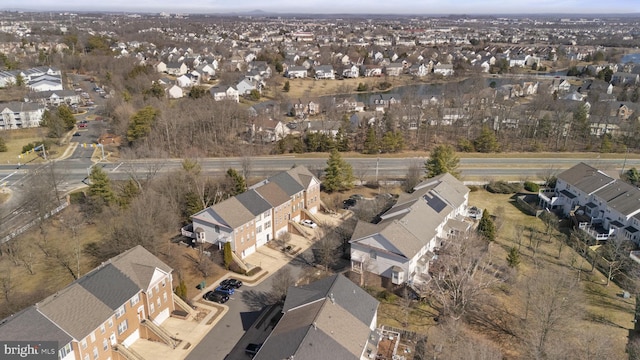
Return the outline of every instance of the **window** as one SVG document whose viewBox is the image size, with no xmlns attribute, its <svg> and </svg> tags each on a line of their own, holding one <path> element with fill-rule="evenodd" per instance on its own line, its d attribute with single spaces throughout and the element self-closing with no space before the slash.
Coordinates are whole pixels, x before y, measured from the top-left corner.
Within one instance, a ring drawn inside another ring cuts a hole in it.
<svg viewBox="0 0 640 360">
<path fill-rule="evenodd" d="M 155 292 L 159 292 L 159 286 L 157 283 L 154 289 L 155 289 Z"/>
<path fill-rule="evenodd" d="M 113 327 L 113 320 L 111 317 L 108 321 L 108 324 L 109 328 Z"/>
<path fill-rule="evenodd" d="M 104 334 L 106 330 L 105 327 L 105 326 L 103 323 L 100 327 L 100 330 L 102 334 Z"/>
<path fill-rule="evenodd" d="M 159 297 L 156 302 L 159 308 L 161 305 L 161 300 Z"/>
<path fill-rule="evenodd" d="M 262 231 L 262 225 L 261 225 L 257 227 L 256 231 L 257 233 L 261 233 Z"/>
<path fill-rule="evenodd" d="M 89 354 L 85 354 L 83 358 L 83 360 L 90 360 Z"/>
<path fill-rule="evenodd" d="M 151 297 L 153 296 L 153 289 L 149 289 L 149 293 L 148 291 L 149 297 Z"/>
<path fill-rule="evenodd" d="M 370 258 L 373 259 L 377 259 L 377 255 L 375 251 L 373 250 L 371 250 L 369 254 L 370 254 Z"/>
<path fill-rule="evenodd" d="M 93 331 L 90 335 L 90 339 L 92 343 L 95 342 L 96 339 L 95 334 Z"/>
<path fill-rule="evenodd" d="M 121 322 L 118 326 L 118 335 L 120 335 L 125 332 L 128 328 L 128 324 L 126 318 L 125 320 Z"/>
<path fill-rule="evenodd" d="M 118 318 L 124 315 L 125 311 L 125 309 L 124 305 L 122 306 L 116 310 L 116 314 L 115 312 L 116 318 Z"/>
<path fill-rule="evenodd" d="M 264 226 L 265 228 L 266 229 L 271 227 L 271 222 L 269 221 L 267 221 Z"/>
<path fill-rule="evenodd" d="M 139 301 L 139 294 L 137 294 L 131 298 L 130 303 L 132 307 L 136 305 Z"/>
<path fill-rule="evenodd" d="M 106 351 L 107 351 L 108 347 L 108 343 L 107 339 L 103 339 L 103 350 Z"/>
<path fill-rule="evenodd" d="M 166 302 L 168 297 L 167 298 L 167 293 L 165 293 L 167 292 L 163 293 L 163 301 Z"/>
<path fill-rule="evenodd" d="M 67 356 L 72 350 L 71 344 L 69 343 L 63 347 L 59 350 L 59 358 L 63 358 Z"/>
<path fill-rule="evenodd" d="M 95 346 L 93 349 L 93 358 L 96 359 L 98 358 L 99 352 L 98 354 L 98 350 Z"/>
<path fill-rule="evenodd" d="M 82 349 L 86 349 L 87 347 L 87 343 L 86 339 L 84 339 L 81 341 L 81 345 Z"/>
<path fill-rule="evenodd" d="M 270 211 L 266 211 L 263 215 L 264 218 L 266 218 L 270 216 Z"/>
<path fill-rule="evenodd" d="M 166 285 L 166 279 L 163 279 L 162 282 L 162 287 L 165 287 Z"/>
<path fill-rule="evenodd" d="M 149 308 L 150 306 L 150 313 L 153 314 L 155 312 L 155 308 L 154 303 L 150 303 Z"/>
</svg>

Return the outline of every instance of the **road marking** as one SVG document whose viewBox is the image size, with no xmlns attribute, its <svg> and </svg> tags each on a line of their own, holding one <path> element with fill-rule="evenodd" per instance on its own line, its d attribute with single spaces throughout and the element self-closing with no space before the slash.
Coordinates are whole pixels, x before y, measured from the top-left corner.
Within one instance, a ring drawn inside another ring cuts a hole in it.
<svg viewBox="0 0 640 360">
<path fill-rule="evenodd" d="M 112 168 L 112 172 L 115 172 L 122 164 L 123 166 L 123 162 L 121 162 L 121 163 L 117 165 L 113 170 Z"/>
</svg>

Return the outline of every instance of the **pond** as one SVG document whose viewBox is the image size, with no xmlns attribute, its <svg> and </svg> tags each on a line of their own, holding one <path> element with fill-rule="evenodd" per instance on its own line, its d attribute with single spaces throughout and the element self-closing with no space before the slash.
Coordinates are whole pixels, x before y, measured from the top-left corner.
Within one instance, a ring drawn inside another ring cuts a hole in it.
<svg viewBox="0 0 640 360">
<path fill-rule="evenodd" d="M 629 62 L 640 64 L 640 53 L 631 53 L 633 54 L 628 54 L 623 56 L 621 59 L 621 63 L 625 64 Z"/>
</svg>

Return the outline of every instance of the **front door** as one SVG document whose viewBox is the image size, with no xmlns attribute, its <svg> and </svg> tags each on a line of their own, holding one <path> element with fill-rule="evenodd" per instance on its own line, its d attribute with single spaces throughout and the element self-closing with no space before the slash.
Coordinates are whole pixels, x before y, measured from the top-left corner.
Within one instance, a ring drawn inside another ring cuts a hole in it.
<svg viewBox="0 0 640 360">
<path fill-rule="evenodd" d="M 138 313 L 137 313 L 139 321 L 141 322 L 145 319 L 144 308 L 143 306 L 142 306 L 138 308 Z"/>
</svg>

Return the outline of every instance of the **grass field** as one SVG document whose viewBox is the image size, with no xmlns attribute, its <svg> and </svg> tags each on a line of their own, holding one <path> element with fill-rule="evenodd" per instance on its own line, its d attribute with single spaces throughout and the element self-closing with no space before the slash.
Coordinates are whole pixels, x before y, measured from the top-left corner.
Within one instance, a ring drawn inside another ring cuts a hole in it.
<svg viewBox="0 0 640 360">
<path fill-rule="evenodd" d="M 340 80 L 316 80 L 312 78 L 296 79 L 289 79 L 281 77 L 276 79 L 276 89 L 272 89 L 264 95 L 271 98 L 275 92 L 279 92 L 292 99 L 307 98 L 330 95 L 345 94 L 355 93 L 357 88 L 360 83 L 366 84 L 369 89 L 365 92 L 379 91 L 378 87 L 381 82 L 389 82 L 394 87 L 416 83 L 416 81 L 409 77 L 382 77 L 376 78 L 372 77 Z M 289 81 L 290 87 L 289 92 L 282 92 L 285 81 Z"/>
<path fill-rule="evenodd" d="M 43 128 L 28 128 L 26 129 L 19 129 L 0 132 L 0 136 L 4 139 L 7 145 L 8 151 L 4 152 L 0 152 L 0 163 L 4 164 L 11 163 L 11 164 L 24 163 L 31 161 L 41 161 L 41 159 L 38 155 L 33 153 L 24 155 L 21 159 L 19 156 L 22 152 L 23 146 L 33 142 L 41 141 L 46 138 L 47 129 Z M 54 145 L 52 148 L 47 150 L 49 154 L 54 156 L 64 150 L 64 147 Z"/>
</svg>

